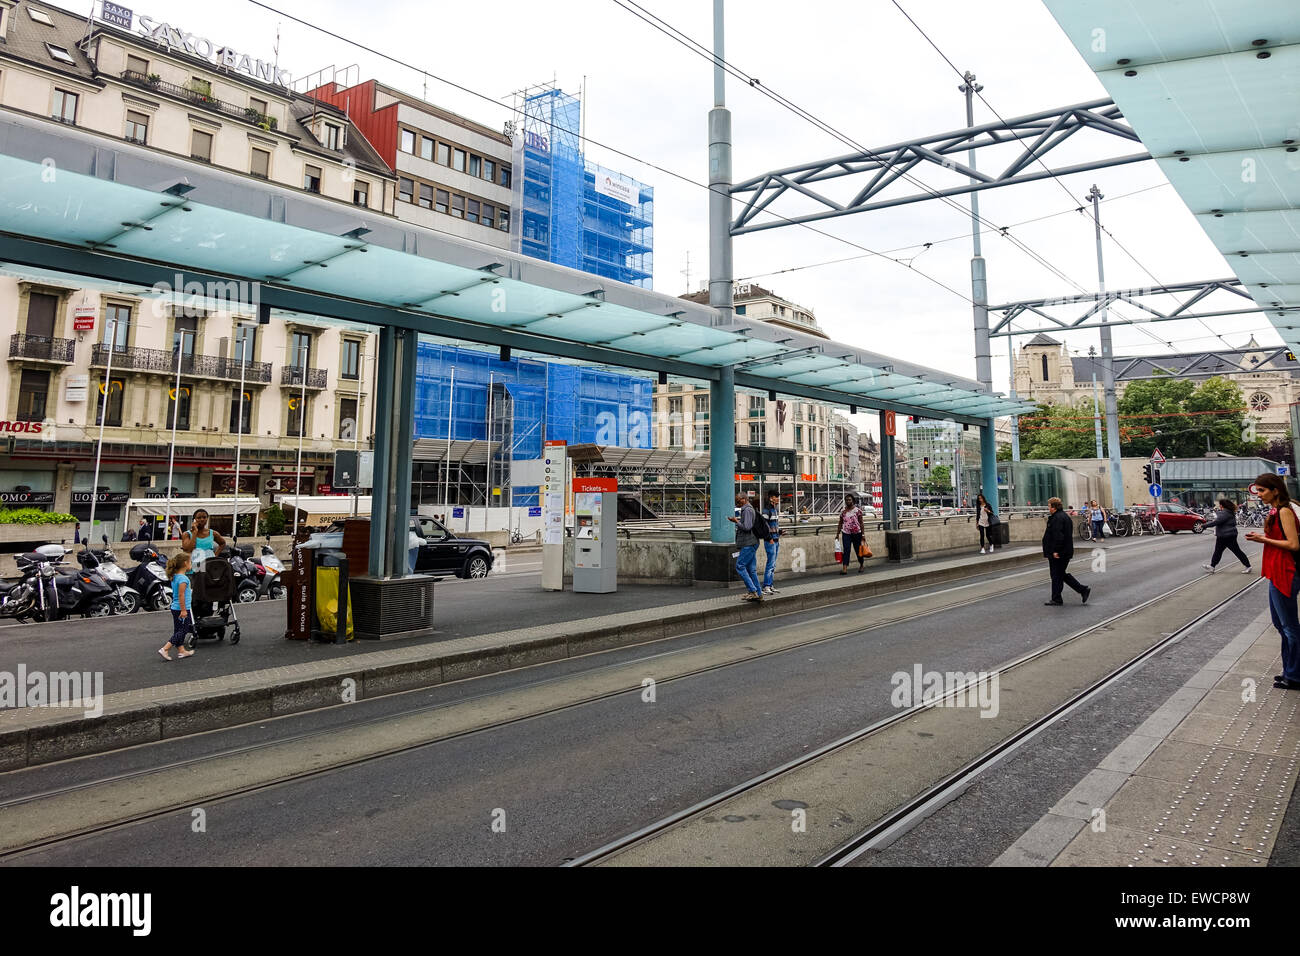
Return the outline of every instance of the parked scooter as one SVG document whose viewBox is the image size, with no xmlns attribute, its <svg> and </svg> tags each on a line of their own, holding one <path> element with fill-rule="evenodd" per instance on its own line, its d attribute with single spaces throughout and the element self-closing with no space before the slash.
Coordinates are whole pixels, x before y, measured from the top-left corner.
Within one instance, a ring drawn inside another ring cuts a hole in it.
<svg viewBox="0 0 1300 956">
<path fill-rule="evenodd" d="M 118 565 L 109 544 L 107 535 L 103 535 L 104 548 L 100 550 L 90 549 L 87 545 L 77 556 L 82 569 L 97 571 L 108 583 L 113 590 L 118 602 L 117 612 L 127 614 L 139 612 L 142 602 L 141 592 L 130 585 L 127 572 Z"/>
<path fill-rule="evenodd" d="M 64 619 L 74 616 L 95 617 L 114 615 L 117 611 L 118 599 L 113 588 L 98 571 L 87 569 L 66 573 L 70 569 L 62 563 L 62 558 L 71 551 L 60 545 L 45 545 L 28 554 L 16 556 L 16 562 L 25 579 L 30 575 L 36 590 L 36 601 L 32 613 L 40 620 L 48 621 Z"/>
<path fill-rule="evenodd" d="M 270 537 L 268 534 L 266 544 L 261 545 L 261 554 L 248 560 L 259 580 L 258 596 L 278 600 L 287 596 L 287 587 L 282 583 L 281 576 L 284 570 L 283 564 L 269 545 Z"/>
<path fill-rule="evenodd" d="M 153 546 L 150 540 L 134 544 L 129 553 L 131 558 L 139 563 L 127 571 L 128 584 L 141 594 L 144 608 L 155 610 L 167 610 L 170 606 L 172 598 L 172 591 L 165 572 L 166 560 Z"/>
<path fill-rule="evenodd" d="M 235 599 L 241 603 L 253 603 L 259 598 L 259 580 L 253 565 L 248 559 L 252 550 L 235 545 L 225 549 L 221 556 L 228 559 L 235 578 Z"/>
</svg>

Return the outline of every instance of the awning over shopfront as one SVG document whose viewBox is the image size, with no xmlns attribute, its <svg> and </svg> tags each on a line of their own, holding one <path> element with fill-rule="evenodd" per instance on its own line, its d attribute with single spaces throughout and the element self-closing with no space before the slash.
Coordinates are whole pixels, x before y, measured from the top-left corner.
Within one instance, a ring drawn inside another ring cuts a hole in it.
<svg viewBox="0 0 1300 956">
<path fill-rule="evenodd" d="M 304 525 L 322 525 L 353 517 L 353 497 L 346 495 L 303 496 L 285 495 L 279 498 L 279 505 L 287 514 L 291 514 L 290 509 L 298 509 L 298 523 Z M 356 499 L 356 517 L 370 517 L 372 496 L 361 496 Z"/>
<path fill-rule="evenodd" d="M 133 498 L 127 503 L 128 515 L 132 512 L 144 517 L 164 517 L 169 513 L 174 516 L 189 516 L 200 508 L 206 510 L 210 516 L 233 516 L 237 510 L 240 515 L 257 514 L 264 506 L 261 500 L 255 497 L 220 497 L 218 498 L 171 498 L 169 507 L 167 498 Z"/>
</svg>

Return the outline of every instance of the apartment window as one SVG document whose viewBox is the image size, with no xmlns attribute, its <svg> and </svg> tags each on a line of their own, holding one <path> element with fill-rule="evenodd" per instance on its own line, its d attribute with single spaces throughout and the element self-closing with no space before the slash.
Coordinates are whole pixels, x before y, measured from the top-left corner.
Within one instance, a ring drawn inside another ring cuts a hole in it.
<svg viewBox="0 0 1300 956">
<path fill-rule="evenodd" d="M 242 408 L 241 404 L 241 391 L 235 388 L 232 392 L 229 421 L 229 430 L 233 433 L 240 433 L 247 434 L 251 433 L 251 417 L 253 405 L 252 393 L 246 391 L 242 393 Z"/>
<path fill-rule="evenodd" d="M 435 207 L 436 211 L 446 214 L 449 210 L 449 194 L 447 190 L 438 189 L 436 192 L 436 203 Z"/>
<path fill-rule="evenodd" d="M 166 427 L 181 430 L 190 430 L 191 390 L 189 386 L 183 384 L 178 388 L 172 386 L 168 392 L 169 396 Z M 120 424 L 120 412 L 118 424 Z"/>
<path fill-rule="evenodd" d="M 265 179 L 269 179 L 269 167 L 271 156 L 270 151 L 257 148 L 253 148 L 251 155 L 250 171 L 253 176 Z"/>
<path fill-rule="evenodd" d="M 765 423 L 760 422 L 758 423 L 751 423 L 749 427 L 749 444 L 754 445 L 765 445 Z"/>
<path fill-rule="evenodd" d="M 50 43 L 46 43 L 47 51 L 52 58 L 63 63 L 71 65 L 75 65 L 75 61 L 68 51 L 64 48 Z"/>
<path fill-rule="evenodd" d="M 469 174 L 477 178 L 481 178 L 481 157 L 471 154 L 469 157 Z"/>
<path fill-rule="evenodd" d="M 147 60 L 138 56 L 128 54 L 127 59 L 127 71 L 134 74 L 147 77 L 149 64 Z"/>
<path fill-rule="evenodd" d="M 470 198 L 467 202 L 467 210 L 466 217 L 467 221 L 474 223 L 479 222 L 479 215 L 480 205 L 479 201 Z"/>
<path fill-rule="evenodd" d="M 268 102 L 258 98 L 250 97 L 249 102 L 249 108 L 257 113 L 261 116 L 267 115 L 269 110 Z"/>
<path fill-rule="evenodd" d="M 794 434 L 795 445 L 798 449 L 803 447 L 803 425 L 795 425 Z"/>
<path fill-rule="evenodd" d="M 320 167 L 309 165 L 305 165 L 304 170 L 304 177 L 303 188 L 308 191 L 315 193 L 321 193 L 322 171 Z"/>
<path fill-rule="evenodd" d="M 126 116 L 125 137 L 128 141 L 144 144 L 147 142 L 147 134 L 149 117 L 145 114 L 132 111 L 128 111 Z"/>
<path fill-rule="evenodd" d="M 399 182 L 398 199 L 405 202 L 413 202 L 414 188 L 414 181 L 411 179 L 399 177 Z"/>
<path fill-rule="evenodd" d="M 338 438 L 344 440 L 353 440 L 355 436 L 358 402 L 355 398 L 344 398 L 339 400 L 339 427 Z"/>
<path fill-rule="evenodd" d="M 309 366 L 312 341 L 311 333 L 296 331 L 292 335 L 289 365 L 299 368 L 305 368 Z"/>
<path fill-rule="evenodd" d="M 503 164 L 500 170 L 500 179 L 499 184 L 504 187 L 511 187 L 512 180 L 511 167 Z"/>
<path fill-rule="evenodd" d="M 25 369 L 21 373 L 17 421 L 41 421 L 45 420 L 50 372 Z"/>
<path fill-rule="evenodd" d="M 419 199 L 418 203 L 422 208 L 431 209 L 433 206 L 433 201 L 434 187 L 428 184 L 421 183 L 419 186 Z"/>
<path fill-rule="evenodd" d="M 256 334 L 256 327 L 239 324 L 235 329 L 234 342 L 234 350 L 232 356 L 233 362 L 244 364 L 254 361 Z"/>
<path fill-rule="evenodd" d="M 309 400 L 300 396 L 295 396 L 287 400 L 288 410 L 286 425 L 286 437 L 302 437 L 305 414 Z"/>
<path fill-rule="evenodd" d="M 192 130 L 191 152 L 192 158 L 207 162 L 211 162 L 211 153 L 213 138 L 211 134 L 197 130 Z"/>
<path fill-rule="evenodd" d="M 458 149 L 453 150 L 453 168 L 458 171 L 465 172 L 466 164 L 466 151 Z"/>
<path fill-rule="evenodd" d="M 495 227 L 495 207 L 485 202 L 482 206 L 482 216 L 481 220 L 482 224 L 490 228 Z"/>
<path fill-rule="evenodd" d="M 694 438 L 695 450 L 707 450 L 710 439 L 710 425 L 694 425 Z"/>
<path fill-rule="evenodd" d="M 750 417 L 760 416 L 765 414 L 765 405 L 766 399 L 761 396 L 750 396 L 748 400 L 748 409 Z"/>
<path fill-rule="evenodd" d="M 127 306 L 110 304 L 106 309 L 102 343 L 111 344 L 113 352 L 122 352 L 127 348 L 131 318 L 131 309 Z"/>
<path fill-rule="evenodd" d="M 451 215 L 458 218 L 464 218 L 465 197 L 454 194 L 451 197 Z"/>
<path fill-rule="evenodd" d="M 668 445 L 673 448 L 678 448 L 682 447 L 683 441 L 683 426 L 680 424 L 671 424 L 668 430 Z"/>
<path fill-rule="evenodd" d="M 509 227 L 509 220 L 510 214 L 508 208 L 498 208 L 498 228 L 504 231 L 508 231 Z"/>
<path fill-rule="evenodd" d="M 53 20 L 43 11 L 29 6 L 27 9 L 30 19 L 45 25 L 54 26 Z"/>
<path fill-rule="evenodd" d="M 341 127 L 327 123 L 323 124 L 324 132 L 323 144 L 326 148 L 337 151 L 340 147 L 340 141 Z"/>
<path fill-rule="evenodd" d="M 360 344 L 359 340 L 345 338 L 342 343 L 342 357 L 341 378 L 355 380 L 359 379 Z"/>
<path fill-rule="evenodd" d="M 436 148 L 436 163 L 446 166 L 450 164 L 450 147 L 445 143 L 439 142 Z"/>
<path fill-rule="evenodd" d="M 707 395 L 697 395 L 694 399 L 694 413 L 697 418 L 707 418 L 710 411 L 710 397 Z"/>
<path fill-rule="evenodd" d="M 368 206 L 368 200 L 369 184 L 359 180 L 354 182 L 353 193 L 353 201 L 355 205 L 366 207 Z"/>
<path fill-rule="evenodd" d="M 400 140 L 399 149 L 403 152 L 415 154 L 415 147 L 416 137 L 414 132 L 403 128 L 400 132 Z"/>
<path fill-rule="evenodd" d="M 102 415 L 106 426 L 120 427 L 122 423 L 122 416 L 124 389 L 124 378 L 111 378 L 106 386 L 100 386 L 95 415 L 94 424 L 98 424 Z"/>
<path fill-rule="evenodd" d="M 490 182 L 495 182 L 495 165 L 494 161 L 488 159 L 484 159 L 483 164 L 483 178 Z"/>
<path fill-rule="evenodd" d="M 52 114 L 52 118 L 68 124 L 75 124 L 77 108 L 79 99 L 78 94 L 55 88 Z"/>
<path fill-rule="evenodd" d="M 434 156 L 435 141 L 429 137 L 421 137 L 421 150 L 420 154 L 422 158 L 427 160 L 432 161 Z"/>
<path fill-rule="evenodd" d="M 679 421 L 683 412 L 683 399 L 679 397 L 668 399 L 668 412 L 670 416 L 676 416 Z"/>
</svg>

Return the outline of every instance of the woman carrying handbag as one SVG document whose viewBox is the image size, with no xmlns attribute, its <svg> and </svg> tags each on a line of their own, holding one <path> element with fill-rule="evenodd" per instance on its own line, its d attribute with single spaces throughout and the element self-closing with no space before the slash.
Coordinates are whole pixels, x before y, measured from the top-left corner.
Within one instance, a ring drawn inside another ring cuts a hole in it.
<svg viewBox="0 0 1300 956">
<path fill-rule="evenodd" d="M 842 542 L 841 560 L 842 564 L 841 575 L 847 574 L 850 557 L 857 556 L 860 574 L 864 570 L 865 560 L 872 553 L 865 547 L 863 525 L 863 512 L 856 502 L 856 497 L 851 493 L 845 495 L 844 507 L 840 513 L 837 534 Z"/>
</svg>

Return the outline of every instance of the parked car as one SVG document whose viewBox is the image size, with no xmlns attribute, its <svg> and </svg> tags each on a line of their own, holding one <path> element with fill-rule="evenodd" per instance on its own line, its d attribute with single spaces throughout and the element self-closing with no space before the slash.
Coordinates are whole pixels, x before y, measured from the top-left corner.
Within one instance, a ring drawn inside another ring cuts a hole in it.
<svg viewBox="0 0 1300 956">
<path fill-rule="evenodd" d="M 484 540 L 456 535 L 434 518 L 411 515 L 409 530 L 425 541 L 419 548 L 415 569 L 416 573 L 449 574 L 464 578 L 484 578 L 490 572 L 494 559 L 490 543 Z M 335 522 L 324 531 L 312 535 L 309 540 L 320 541 L 321 547 L 338 548 L 342 546 L 342 522 Z"/>
<path fill-rule="evenodd" d="M 1180 504 L 1160 502 L 1157 507 L 1157 519 L 1164 530 L 1170 533 L 1186 530 L 1199 534 L 1204 531 L 1206 524 L 1205 518 L 1197 512 L 1192 511 Z"/>
</svg>

